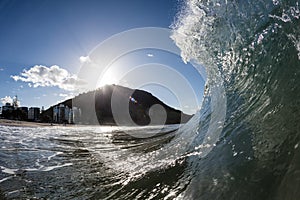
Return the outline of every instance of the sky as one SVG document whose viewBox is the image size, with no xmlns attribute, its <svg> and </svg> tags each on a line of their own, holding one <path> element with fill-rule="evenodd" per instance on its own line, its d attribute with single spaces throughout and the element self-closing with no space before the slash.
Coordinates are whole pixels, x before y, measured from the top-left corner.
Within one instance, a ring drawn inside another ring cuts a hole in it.
<svg viewBox="0 0 300 200">
<path fill-rule="evenodd" d="M 77 0 L 29 0 L 25 1 L 11 0 L 0 0 L 0 7 L 0 93 L 0 97 L 3 103 L 17 95 L 22 106 L 48 107 L 75 95 L 79 92 L 73 88 L 84 81 L 79 79 L 77 75 L 83 64 L 90 61 L 89 55 L 93 49 L 102 42 L 114 35 L 134 28 L 153 27 L 170 28 L 183 3 L 179 0 Z M 159 64 L 169 66 L 187 79 L 193 90 L 197 91 L 197 103 L 201 103 L 204 82 L 202 78 L 190 64 L 184 64 L 179 56 L 153 49 L 146 49 L 136 52 L 129 53 L 126 58 L 121 58 L 116 61 L 118 67 L 112 66 L 111 72 L 106 74 L 99 86 L 106 84 L 117 83 L 134 88 L 138 86 L 133 80 L 143 80 L 143 77 L 157 77 L 156 81 L 160 79 L 168 80 L 168 83 L 176 83 L 176 77 L 168 76 L 168 72 L 160 71 Z M 169 105 L 181 109 L 185 112 L 192 114 L 199 106 L 189 100 L 193 98 L 178 86 L 177 89 L 165 87 L 159 84 L 142 85 L 139 82 L 139 87 L 149 91 Z M 125 76 L 130 66 L 143 66 L 121 82 L 114 81 Z M 177 96 L 184 96 L 186 100 L 178 99 Z M 126 59 L 131 61 L 125 65 Z"/>
</svg>

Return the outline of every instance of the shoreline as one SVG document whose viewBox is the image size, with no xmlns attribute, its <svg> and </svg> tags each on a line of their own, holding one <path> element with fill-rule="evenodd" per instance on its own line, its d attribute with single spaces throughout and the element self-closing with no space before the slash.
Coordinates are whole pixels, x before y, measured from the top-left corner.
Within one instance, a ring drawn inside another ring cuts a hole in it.
<svg viewBox="0 0 300 200">
<path fill-rule="evenodd" d="M 65 124 L 67 125 L 59 124 L 52 124 L 51 126 L 51 123 L 42 123 L 36 122 L 22 121 L 14 120 L 4 119 L 0 119 L 0 125 L 3 126 L 8 126 L 25 127 L 59 127 L 74 127 L 74 125 L 72 124 Z"/>
<path fill-rule="evenodd" d="M 19 127 L 27 127 L 31 128 L 46 127 L 51 127 L 56 128 L 60 127 L 61 128 L 65 127 L 72 128 L 81 127 L 92 126 L 97 127 L 102 126 L 107 127 L 105 126 L 114 127 L 118 127 L 115 125 L 110 124 L 94 125 L 76 124 L 64 124 L 48 123 L 36 122 L 22 121 L 6 119 L 0 119 L 0 126 L 4 126 Z M 174 125 L 172 124 L 164 124 L 167 125 Z M 140 127 L 139 125 L 138 127 Z"/>
<path fill-rule="evenodd" d="M 101 126 L 117 126 L 115 125 L 107 124 L 97 125 L 77 124 L 61 124 L 53 123 L 37 122 L 24 121 L 5 119 L 0 119 L 0 126 L 7 126 L 24 127 L 33 127 L 31 128 L 38 127 L 51 127 L 55 128 L 59 127 L 63 128 L 62 127 L 74 128 L 79 127 L 94 126 L 96 127 Z"/>
</svg>

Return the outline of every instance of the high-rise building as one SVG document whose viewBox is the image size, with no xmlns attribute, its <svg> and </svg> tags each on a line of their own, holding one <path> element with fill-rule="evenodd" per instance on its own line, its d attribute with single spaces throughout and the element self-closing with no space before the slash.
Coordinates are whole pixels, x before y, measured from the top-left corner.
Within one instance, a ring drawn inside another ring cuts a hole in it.
<svg viewBox="0 0 300 200">
<path fill-rule="evenodd" d="M 69 123 L 69 117 L 71 109 L 69 107 L 62 104 L 59 105 L 54 107 L 53 110 L 53 122 L 58 123 Z"/>
<path fill-rule="evenodd" d="M 2 117 L 8 119 L 13 119 L 14 117 L 14 107 L 10 104 L 12 103 L 7 103 L 3 106 L 2 107 Z"/>
<path fill-rule="evenodd" d="M 28 107 L 19 107 L 15 110 L 16 112 L 16 119 L 21 120 L 27 120 L 28 118 Z"/>
<path fill-rule="evenodd" d="M 69 120 L 68 120 L 70 124 L 73 124 L 80 123 L 81 111 L 81 109 L 76 107 L 72 107 L 74 108 L 70 109 L 69 114 Z"/>
<path fill-rule="evenodd" d="M 40 112 L 40 108 L 36 107 L 30 107 L 28 111 L 28 120 L 37 121 L 39 120 Z"/>
</svg>

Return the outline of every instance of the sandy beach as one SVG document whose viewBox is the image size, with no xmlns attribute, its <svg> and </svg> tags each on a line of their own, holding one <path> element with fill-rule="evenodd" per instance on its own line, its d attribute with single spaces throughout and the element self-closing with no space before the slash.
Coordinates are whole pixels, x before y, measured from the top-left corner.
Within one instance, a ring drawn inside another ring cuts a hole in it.
<svg viewBox="0 0 300 200">
<path fill-rule="evenodd" d="M 31 127 L 46 127 L 63 126 L 61 125 L 55 124 L 51 125 L 50 123 L 42 123 L 34 122 L 22 121 L 12 120 L 4 119 L 0 119 L 0 125 L 5 126 L 14 126 Z M 71 125 L 66 125 L 69 126 L 73 126 Z"/>
</svg>

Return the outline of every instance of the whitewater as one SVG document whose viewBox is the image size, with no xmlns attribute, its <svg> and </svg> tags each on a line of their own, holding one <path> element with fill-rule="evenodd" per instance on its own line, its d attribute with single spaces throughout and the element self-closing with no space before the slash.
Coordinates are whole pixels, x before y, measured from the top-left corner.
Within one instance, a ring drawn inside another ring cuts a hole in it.
<svg viewBox="0 0 300 200">
<path fill-rule="evenodd" d="M 112 127 L 108 126 L 50 127 L 33 128 L 0 126 L 1 155 L 0 166 L 0 198 L 17 199 L 204 199 L 299 199 L 300 175 L 300 59 L 300 17 L 299 2 L 279 0 L 259 1 L 188 0 L 183 5 L 172 27 L 172 39 L 180 49 L 182 58 L 186 62 L 192 62 L 205 67 L 207 75 L 207 88 L 203 100 L 202 107 L 186 125 L 170 125 L 162 127 Z M 134 138 L 134 134 L 158 132 L 161 133 L 149 138 Z"/>
</svg>

